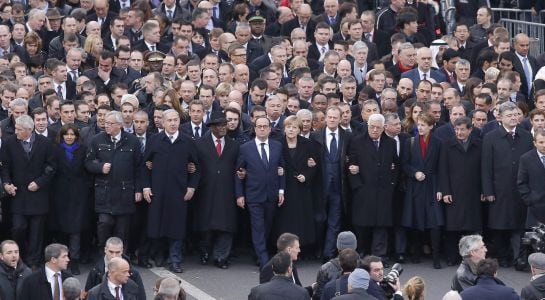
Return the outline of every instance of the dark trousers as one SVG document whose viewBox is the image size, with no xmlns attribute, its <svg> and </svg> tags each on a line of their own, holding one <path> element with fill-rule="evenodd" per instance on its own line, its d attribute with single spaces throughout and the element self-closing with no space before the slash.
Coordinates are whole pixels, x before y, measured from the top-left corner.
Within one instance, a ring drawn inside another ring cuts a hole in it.
<svg viewBox="0 0 545 300">
<path fill-rule="evenodd" d="M 407 237 L 406 228 L 400 226 L 394 228 L 394 233 L 395 249 L 395 253 L 400 255 L 404 255 L 406 253 L 407 243 Z"/>
<path fill-rule="evenodd" d="M 327 213 L 325 243 L 324 242 L 323 256 L 332 258 L 336 256 L 336 252 L 337 250 L 336 246 L 337 236 L 340 231 L 341 219 L 342 207 L 341 198 L 340 194 L 336 193 L 328 193 L 326 200 L 326 209 Z"/>
<path fill-rule="evenodd" d="M 208 253 L 212 249 L 212 257 L 219 260 L 219 259 L 223 260 L 227 259 L 231 250 L 233 239 L 233 233 L 229 232 L 213 230 L 201 233 L 200 251 L 204 253 Z"/>
<path fill-rule="evenodd" d="M 148 206 L 147 202 L 142 201 L 136 204 L 136 212 L 131 218 L 131 229 L 129 236 L 129 254 L 133 255 L 137 253 L 138 259 L 139 261 L 143 262 L 148 260 L 150 253 L 151 243 L 147 235 L 148 213 Z"/>
<path fill-rule="evenodd" d="M 98 215 L 97 234 L 99 246 L 99 249 L 103 249 L 105 245 L 107 239 L 113 236 L 120 238 L 123 242 L 125 251 L 127 251 L 128 247 L 128 235 L 131 215 L 117 215 L 105 214 L 101 213 Z"/>
<path fill-rule="evenodd" d="M 434 259 L 439 259 L 439 255 L 441 238 L 440 230 L 438 227 L 434 229 L 430 229 L 425 231 L 415 230 L 411 230 L 411 243 L 414 247 L 414 254 L 416 257 L 420 257 L 422 252 L 423 242 L 425 238 L 425 234 L 429 231 L 429 234 L 432 246 L 432 254 Z"/>
<path fill-rule="evenodd" d="M 361 254 L 371 254 L 377 256 L 382 257 L 386 256 L 387 252 L 388 240 L 388 231 L 386 227 L 372 227 L 354 226 L 354 228 L 358 243 L 358 252 Z"/>
<path fill-rule="evenodd" d="M 515 259 L 519 256 L 520 252 L 521 244 L 521 238 L 523 234 L 523 230 L 493 230 L 491 233 L 493 241 L 493 245 L 497 253 L 498 259 L 508 261 Z"/>
<path fill-rule="evenodd" d="M 169 239 L 169 259 L 168 259 L 171 264 L 180 264 L 182 261 L 182 251 L 183 241 L 180 239 Z"/>
<path fill-rule="evenodd" d="M 43 249 L 45 224 L 46 224 L 46 215 L 31 215 L 13 214 L 13 221 L 12 234 L 14 239 L 23 250 L 22 253 L 24 254 L 23 258 L 27 265 L 32 266 L 36 266 L 40 264 L 41 256 Z"/>
<path fill-rule="evenodd" d="M 261 203 L 247 203 L 248 208 L 250 215 L 250 219 L 252 230 L 252 240 L 255 252 L 259 259 L 260 265 L 262 267 L 268 262 L 269 256 L 266 243 L 270 233 L 277 204 L 276 202 L 270 201 L 266 201 Z"/>
<path fill-rule="evenodd" d="M 71 260 L 78 260 L 80 259 L 81 239 L 81 233 L 74 233 L 72 234 L 68 234 L 68 241 L 69 255 Z"/>
</svg>

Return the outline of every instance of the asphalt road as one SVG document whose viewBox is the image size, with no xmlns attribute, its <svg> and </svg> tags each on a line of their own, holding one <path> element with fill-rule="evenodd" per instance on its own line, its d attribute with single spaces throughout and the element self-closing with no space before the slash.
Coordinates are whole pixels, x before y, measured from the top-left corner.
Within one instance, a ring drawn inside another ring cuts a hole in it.
<svg viewBox="0 0 545 300">
<path fill-rule="evenodd" d="M 250 257 L 246 256 L 236 259 L 228 270 L 218 269 L 211 264 L 203 266 L 198 263 L 198 257 L 194 256 L 185 258 L 183 265 L 185 272 L 181 274 L 176 274 L 181 280 L 185 290 L 190 295 L 189 299 L 207 300 L 212 299 L 239 300 L 246 299 L 251 288 L 258 284 L 259 270 L 253 263 Z M 421 264 L 404 263 L 404 271 L 400 278 L 402 284 L 412 277 L 417 275 L 423 277 L 426 283 L 426 299 L 440 299 L 450 288 L 451 279 L 457 267 L 445 267 L 440 270 L 433 269 L 431 261 L 424 260 Z M 530 273 L 516 271 L 512 268 L 501 268 L 498 273 L 499 278 L 507 285 L 513 287 L 519 293 L 522 287 L 526 285 L 530 277 Z M 153 299 L 153 286 L 156 279 L 161 275 L 175 275 L 162 268 L 144 269 L 138 267 L 147 290 L 147 299 Z M 303 285 L 309 285 L 315 281 L 316 273 L 320 265 L 318 261 L 309 260 L 298 262 L 299 275 Z M 84 284 L 90 265 L 82 267 L 82 275 L 76 277 Z"/>
</svg>

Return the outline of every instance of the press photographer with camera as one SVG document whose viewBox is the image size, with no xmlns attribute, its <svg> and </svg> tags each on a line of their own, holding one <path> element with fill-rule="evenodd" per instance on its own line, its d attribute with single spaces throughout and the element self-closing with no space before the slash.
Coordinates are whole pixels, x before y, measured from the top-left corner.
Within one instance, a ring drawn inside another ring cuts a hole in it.
<svg viewBox="0 0 545 300">
<path fill-rule="evenodd" d="M 384 269 L 382 261 L 380 257 L 370 255 L 365 257 L 362 262 L 362 267 L 369 273 L 370 277 L 369 286 L 367 290 L 369 294 L 380 300 L 392 299 L 397 300 L 402 300 L 403 296 L 401 290 L 399 280 L 399 275 L 404 271 L 400 264 L 395 264 L 385 278 L 384 273 Z"/>
<path fill-rule="evenodd" d="M 521 298 L 528 300 L 539 300 L 545 298 L 545 253 L 534 253 L 529 256 L 528 261 L 530 265 L 532 276 L 530 284 L 521 290 Z"/>
</svg>

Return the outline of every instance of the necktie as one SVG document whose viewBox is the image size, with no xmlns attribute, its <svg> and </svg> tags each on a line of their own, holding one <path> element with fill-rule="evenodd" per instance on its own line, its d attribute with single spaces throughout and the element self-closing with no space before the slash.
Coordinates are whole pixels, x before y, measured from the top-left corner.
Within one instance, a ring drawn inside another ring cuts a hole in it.
<svg viewBox="0 0 545 300">
<path fill-rule="evenodd" d="M 62 92 L 62 87 L 63 86 L 59 85 L 57 87 L 57 94 L 60 99 L 64 99 Z"/>
<path fill-rule="evenodd" d="M 197 126 L 195 128 L 195 133 L 194 137 L 197 138 L 201 137 L 200 136 L 199 130 L 200 128 L 201 127 Z"/>
<path fill-rule="evenodd" d="M 128 6 L 126 2 L 128 2 L 126 0 L 122 0 L 120 1 L 121 3 L 121 8 L 124 8 Z"/>
<path fill-rule="evenodd" d="M 371 34 L 369 33 L 365 33 L 365 39 L 368 41 L 370 41 Z"/>
<path fill-rule="evenodd" d="M 532 76 L 528 62 L 528 58 L 524 56 L 523 61 L 523 69 L 527 80 L 527 84 L 528 92 L 532 91 L 531 90 L 532 84 Z"/>
<path fill-rule="evenodd" d="M 116 286 L 115 288 L 116 296 L 116 300 L 120 300 L 120 287 Z"/>
<path fill-rule="evenodd" d="M 512 140 L 514 141 L 515 139 L 515 131 L 511 131 L 510 134 Z"/>
<path fill-rule="evenodd" d="M 213 9 L 213 16 L 217 19 L 219 19 L 218 12 L 218 7 L 215 6 L 211 9 Z"/>
<path fill-rule="evenodd" d="M 261 158 L 264 164 L 268 167 L 268 160 L 265 148 L 266 143 L 262 143 L 260 144 L 261 146 Z"/>
<path fill-rule="evenodd" d="M 152 52 L 157 51 L 155 49 L 155 45 L 152 45 L 151 47 L 151 51 L 154 51 Z"/>
<path fill-rule="evenodd" d="M 117 138 L 113 137 L 112 136 L 112 141 L 114 145 L 114 149 L 116 146 L 117 142 Z"/>
<path fill-rule="evenodd" d="M 221 156 L 222 150 L 221 144 L 221 140 L 220 139 L 216 139 L 216 150 L 218 157 Z"/>
<path fill-rule="evenodd" d="M 377 140 L 373 140 L 373 143 L 376 151 L 380 150 L 379 149 L 379 141 Z"/>
<path fill-rule="evenodd" d="M 423 80 L 427 80 L 427 75 L 425 72 L 423 75 Z"/>
<path fill-rule="evenodd" d="M 24 150 L 27 155 L 29 155 L 31 150 L 31 146 L 30 142 L 26 141 L 22 141 L 23 147 Z"/>
<path fill-rule="evenodd" d="M 71 72 L 70 70 L 71 76 L 74 82 L 76 82 L 76 81 L 78 77 L 77 71 L 76 70 L 72 70 Z"/>
<path fill-rule="evenodd" d="M 210 113 L 209 109 L 206 113 L 206 121 L 208 121 L 210 117 Z"/>
<path fill-rule="evenodd" d="M 338 148 L 337 144 L 336 135 L 335 133 L 330 133 L 332 137 L 332 138 L 330 142 L 330 147 L 329 151 L 330 157 L 331 159 L 335 159 L 337 155 Z"/>
<path fill-rule="evenodd" d="M 350 133 L 353 131 L 349 128 L 343 129 L 347 132 Z"/>
<path fill-rule="evenodd" d="M 59 277 L 60 274 L 59 273 L 55 273 L 53 277 L 54 283 L 53 300 L 61 300 L 60 294 Z"/>
<path fill-rule="evenodd" d="M 274 122 L 271 122 L 272 127 L 273 129 L 276 125 L 276 122 L 272 121 Z"/>
<path fill-rule="evenodd" d="M 172 20 L 173 14 L 172 10 L 168 9 L 167 12 L 167 18 L 170 20 Z"/>
<path fill-rule="evenodd" d="M 542 163 L 544 166 L 545 168 L 545 156 L 541 156 L 541 159 Z"/>
<path fill-rule="evenodd" d="M 460 52 L 464 52 L 465 48 L 464 46 L 460 46 L 459 49 Z"/>
<path fill-rule="evenodd" d="M 169 139 L 171 143 L 174 143 L 174 136 L 173 135 L 169 135 Z"/>
<path fill-rule="evenodd" d="M 138 138 L 140 143 L 140 147 L 141 153 L 144 153 L 145 149 L 145 138 L 143 136 L 139 136 Z"/>
<path fill-rule="evenodd" d="M 336 22 L 335 17 L 329 17 L 330 23 L 330 25 L 335 25 Z"/>
<path fill-rule="evenodd" d="M 102 26 L 104 19 L 99 17 L 98 20 L 100 26 Z"/>
<path fill-rule="evenodd" d="M 322 45 L 321 50 L 322 55 L 325 54 L 326 48 L 327 47 L 323 46 Z"/>
</svg>

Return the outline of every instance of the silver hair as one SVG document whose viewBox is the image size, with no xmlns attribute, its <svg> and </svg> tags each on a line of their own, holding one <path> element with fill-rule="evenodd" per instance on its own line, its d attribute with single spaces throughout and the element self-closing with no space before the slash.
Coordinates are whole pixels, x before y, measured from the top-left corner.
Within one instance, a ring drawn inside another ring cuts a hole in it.
<svg viewBox="0 0 545 300">
<path fill-rule="evenodd" d="M 17 98 L 10 102 L 9 107 L 10 108 L 12 109 L 17 106 L 23 106 L 28 107 L 28 101 L 22 98 Z"/>
<path fill-rule="evenodd" d="M 470 66 L 470 62 L 468 60 L 464 59 L 459 59 L 455 66 L 457 67 L 460 66 Z"/>
<path fill-rule="evenodd" d="M 460 295 L 457 291 L 451 290 L 452 291 L 448 291 L 443 297 L 442 300 L 462 300 L 462 299 Z"/>
<path fill-rule="evenodd" d="M 461 238 L 459 242 L 459 252 L 460 256 L 464 257 L 468 257 L 470 254 L 470 252 L 477 249 L 477 245 L 478 243 L 483 241 L 483 239 L 481 235 L 475 234 L 477 235 L 468 235 Z"/>
<path fill-rule="evenodd" d="M 296 117 L 300 119 L 303 117 L 310 117 L 310 118 L 312 122 L 313 117 L 312 112 L 310 110 L 306 109 L 301 109 L 296 113 Z"/>
<path fill-rule="evenodd" d="M 111 246 L 119 246 L 123 247 L 123 241 L 119 238 L 114 236 L 107 239 L 106 244 L 105 242 L 106 247 Z"/>
<path fill-rule="evenodd" d="M 399 115 L 396 113 L 392 113 L 388 112 L 390 113 L 385 113 L 384 115 L 385 123 L 387 123 L 394 120 L 399 119 Z"/>
<path fill-rule="evenodd" d="M 44 15 L 42 16 L 45 16 L 46 15 L 44 11 L 40 9 L 34 8 L 33 10 L 32 8 L 28 14 L 28 20 L 30 20 L 36 17 Z"/>
<path fill-rule="evenodd" d="M 236 25 L 236 27 L 235 32 L 239 31 L 241 29 L 246 29 L 250 30 L 250 26 L 249 23 L 245 22 L 241 22 Z"/>
<path fill-rule="evenodd" d="M 109 111 L 111 112 L 107 113 L 106 118 L 111 117 L 109 116 L 114 116 L 116 123 L 119 123 L 117 124 L 121 125 L 123 124 L 123 120 L 122 113 L 118 111 Z"/>
<path fill-rule="evenodd" d="M 390 92 L 396 94 L 397 97 L 397 91 L 393 88 L 384 88 L 381 94 L 381 96 L 385 94 L 386 92 Z"/>
<path fill-rule="evenodd" d="M 134 100 L 138 101 L 138 99 L 135 95 L 131 94 L 124 94 L 121 98 L 120 103 L 121 105 L 128 101 L 129 100 Z"/>
<path fill-rule="evenodd" d="M 33 130 L 34 128 L 34 123 L 32 117 L 31 117 L 27 115 L 23 115 L 18 117 L 15 119 L 15 124 L 18 125 L 22 126 L 24 128 Z"/>
<path fill-rule="evenodd" d="M 385 122 L 385 117 L 381 114 L 373 114 L 369 116 L 368 120 L 368 124 L 370 124 L 372 122 L 378 122 L 382 125 L 380 126 L 384 126 Z"/>
<path fill-rule="evenodd" d="M 62 284 L 63 295 L 65 300 L 74 300 L 79 299 L 82 290 L 82 286 L 78 279 L 74 277 L 70 277 L 72 278 L 67 278 Z"/>
<path fill-rule="evenodd" d="M 356 82 L 356 78 L 355 80 L 354 76 L 348 75 L 350 76 L 343 77 L 341 80 L 341 85 L 347 83 L 354 83 Z"/>
<path fill-rule="evenodd" d="M 23 77 L 23 81 L 25 79 L 30 79 L 32 82 L 33 87 L 36 88 L 38 83 L 36 78 L 30 75 L 27 75 Z"/>
<path fill-rule="evenodd" d="M 509 89 L 512 89 L 513 85 L 513 83 L 510 79 L 506 78 L 501 78 L 497 81 L 496 86 L 501 82 L 503 82 L 508 83 Z"/>
<path fill-rule="evenodd" d="M 509 111 L 510 111 L 518 109 L 517 105 L 514 103 L 509 101 L 502 103 L 499 107 L 498 112 L 501 116 L 504 112 Z"/>
<path fill-rule="evenodd" d="M 178 112 L 179 111 L 177 111 L 173 109 L 168 109 L 164 111 L 163 110 L 162 117 L 164 118 L 168 115 L 166 114 L 175 113 L 178 117 L 180 116 Z"/>
<path fill-rule="evenodd" d="M 401 53 L 402 50 L 410 49 L 414 49 L 414 47 L 410 42 L 407 42 L 400 44 L 398 48 L 398 54 Z"/>
<path fill-rule="evenodd" d="M 356 41 L 352 47 L 352 53 L 354 53 L 359 50 L 366 50 L 368 53 L 368 46 L 362 41 Z"/>
</svg>

